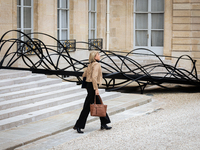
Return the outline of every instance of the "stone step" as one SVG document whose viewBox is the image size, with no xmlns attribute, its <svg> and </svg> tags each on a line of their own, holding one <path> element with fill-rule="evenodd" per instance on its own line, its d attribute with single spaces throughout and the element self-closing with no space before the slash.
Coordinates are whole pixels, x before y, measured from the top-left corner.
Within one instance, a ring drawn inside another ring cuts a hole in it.
<svg viewBox="0 0 200 150">
<path fill-rule="evenodd" d="M 37 102 L 48 99 L 53 98 L 59 97 L 60 96 L 64 96 L 71 93 L 75 93 L 80 91 L 80 86 L 76 86 L 76 84 L 75 83 L 67 82 L 66 81 L 67 87 L 67 88 L 62 89 L 48 92 L 35 95 L 28 96 L 20 98 L 8 100 L 0 102 L 0 110 L 8 109 L 10 108 L 19 106 L 28 104 Z"/>
<path fill-rule="evenodd" d="M 0 75 L 0 80 L 12 78 L 23 77 L 33 74 L 29 71 L 10 71 L 12 72 L 6 71 L 4 73 L 4 70 L 3 72 L 1 68 L 2 73 Z"/>
<path fill-rule="evenodd" d="M 10 100 L 12 99 L 21 98 L 27 96 L 35 95 L 51 91 L 58 90 L 65 88 L 67 88 L 68 84 L 64 83 L 59 83 L 57 84 L 49 85 L 41 87 L 38 87 L 30 89 L 24 90 L 13 92 L 2 94 L 0 96 L 0 101 Z"/>
<path fill-rule="evenodd" d="M 6 69 L 0 69 L 0 74 L 8 73 L 15 72 L 19 72 L 19 70 Z"/>
<path fill-rule="evenodd" d="M 62 83 L 62 80 L 60 79 L 51 79 L 47 78 L 42 80 L 29 82 L 27 83 L 17 84 L 1 87 L 0 88 L 0 94 L 3 94 L 13 92 L 24 90 L 33 88 L 40 87 L 44 86 L 51 85 L 59 83 Z"/>
<path fill-rule="evenodd" d="M 59 105 L 73 101 L 79 100 L 80 99 L 84 97 L 86 97 L 87 92 L 85 90 L 81 90 L 79 89 L 80 92 L 69 94 L 65 96 L 53 98 L 49 98 L 49 99 L 33 103 L 25 105 L 14 107 L 9 109 L 3 110 L 0 111 L 0 120 L 12 117 L 19 115 L 21 115 L 25 113 L 27 113 L 38 110 L 44 109 L 49 107 L 53 107 L 54 106 Z M 99 90 L 99 91 L 102 95 L 104 92 L 104 90 Z M 114 94 L 111 96 L 115 96 Z"/>
<path fill-rule="evenodd" d="M 48 78 L 44 75 L 34 74 L 28 71 L 8 70 L 1 70 L 0 77 L 0 111 L 0 130 L 10 129 L 11 128 L 45 118 L 53 115 L 58 114 L 76 109 L 80 109 L 82 106 L 87 93 L 86 89 L 81 89 L 81 86 L 76 85 L 76 83 L 64 82 L 60 79 L 56 79 Z M 98 90 L 102 96 L 106 100 L 111 99 L 119 96 L 121 94 L 114 92 L 107 92 L 103 89 Z"/>
<path fill-rule="evenodd" d="M 59 105 L 51 107 L 50 107 L 40 110 L 35 111 L 21 115 L 20 115 L 13 117 L 1 120 L 0 121 L 0 130 L 3 130 L 18 126 L 20 125 L 34 121 L 35 121 L 51 116 L 65 112 L 80 108 L 83 105 L 84 99 L 78 99 L 80 100 L 73 101 Z M 117 93 L 113 94 L 112 92 L 109 92 L 101 94 L 102 99 L 106 100 L 110 97 L 112 97 L 114 98 L 119 96 L 119 93 Z M 107 96 L 108 98 L 106 98 Z"/>
<path fill-rule="evenodd" d="M 67 103 L 73 101 L 75 101 L 81 98 L 86 96 L 86 92 L 85 91 L 81 91 L 81 92 L 73 94 L 71 94 L 64 96 L 51 99 L 49 99 L 33 103 L 25 105 L 19 106 L 4 110 L 0 111 L 0 120 L 12 117 L 19 115 L 21 115 L 25 113 L 28 113 L 34 111 L 43 109 L 54 106 L 64 104 L 62 103 Z"/>
<path fill-rule="evenodd" d="M 2 149 L 8 149 L 31 150 L 45 150 L 50 149 L 57 144 L 60 140 L 64 143 L 72 139 L 77 138 L 80 136 L 85 135 L 92 132 L 92 131 L 99 130 L 99 117 L 94 117 L 88 116 L 86 127 L 83 134 L 77 134 L 75 130 L 72 129 L 75 123 L 78 118 L 82 108 L 79 108 L 68 112 L 53 116 L 34 122 L 6 130 L 0 132 L 0 137 L 4 137 L 0 145 Z M 146 106 L 142 104 L 148 104 L 152 102 L 151 97 L 143 95 L 137 94 L 124 94 L 122 93 L 120 97 L 105 101 L 104 104 L 108 105 L 108 109 L 107 112 L 110 117 L 111 121 L 111 125 L 108 125 L 114 127 L 113 123 L 121 121 L 127 119 L 127 117 L 131 117 L 153 111 L 156 109 L 160 108 L 160 106 L 145 109 L 140 107 Z M 125 116 L 121 116 L 122 113 L 126 114 Z M 137 109 L 137 111 L 130 111 L 134 109 Z M 66 135 L 61 137 L 59 134 Z M 114 119 L 116 115 L 121 117 L 117 117 Z M 59 143 L 60 146 L 63 143 Z M 103 100 L 104 102 L 104 97 Z M 41 144 L 42 141 L 42 146 Z"/>
<path fill-rule="evenodd" d="M 47 77 L 47 76 L 40 74 L 34 74 L 24 77 L 15 78 L 11 79 L 13 78 L 8 79 L 0 80 L 0 87 L 7 85 L 6 86 L 17 84 L 26 83 L 34 81 L 46 79 Z"/>
</svg>

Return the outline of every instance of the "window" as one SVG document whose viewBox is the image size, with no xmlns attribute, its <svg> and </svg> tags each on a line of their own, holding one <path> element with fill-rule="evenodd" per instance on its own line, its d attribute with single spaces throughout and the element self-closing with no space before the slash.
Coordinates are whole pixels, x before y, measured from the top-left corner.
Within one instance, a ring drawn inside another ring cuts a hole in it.
<svg viewBox="0 0 200 150">
<path fill-rule="evenodd" d="M 57 19 L 57 32 L 58 40 L 67 40 L 69 37 L 69 0 L 57 0 L 57 16 L 58 14 Z"/>
<path fill-rule="evenodd" d="M 97 0 L 89 0 L 89 39 L 94 39 L 96 38 L 97 26 L 96 28 L 97 20 L 96 22 L 97 18 Z"/>
<path fill-rule="evenodd" d="M 135 48 L 140 47 L 144 47 L 149 49 L 157 53 L 158 54 L 162 54 L 164 38 L 164 0 L 134 0 L 134 7 L 135 5 L 134 12 L 134 42 Z"/>
<path fill-rule="evenodd" d="M 17 30 L 19 30 L 27 34 L 33 32 L 33 0 L 17 0 Z M 22 37 L 21 40 L 27 41 L 28 39 L 26 37 Z M 19 37 L 21 36 L 19 32 L 17 36 Z M 31 34 L 30 36 L 32 36 Z"/>
</svg>

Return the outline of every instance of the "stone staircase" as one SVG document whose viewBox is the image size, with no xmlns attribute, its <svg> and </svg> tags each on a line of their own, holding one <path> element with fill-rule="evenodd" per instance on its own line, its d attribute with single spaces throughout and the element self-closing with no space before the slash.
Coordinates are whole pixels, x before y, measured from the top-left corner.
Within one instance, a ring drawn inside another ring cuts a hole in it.
<svg viewBox="0 0 200 150">
<path fill-rule="evenodd" d="M 64 82 L 60 79 L 55 79 L 49 78 L 45 75 L 39 74 L 33 74 L 29 71 L 22 71 L 12 70 L 0 69 L 0 131 L 3 130 L 8 129 L 22 125 L 28 123 L 46 118 L 50 116 L 56 115 L 65 112 L 80 108 L 82 107 L 85 97 L 87 93 L 85 89 L 83 89 L 75 83 L 68 82 Z M 114 92 L 107 92 L 106 93 L 104 89 L 100 89 L 100 93 L 103 100 L 107 100 L 115 98 L 121 95 L 120 93 Z"/>
</svg>

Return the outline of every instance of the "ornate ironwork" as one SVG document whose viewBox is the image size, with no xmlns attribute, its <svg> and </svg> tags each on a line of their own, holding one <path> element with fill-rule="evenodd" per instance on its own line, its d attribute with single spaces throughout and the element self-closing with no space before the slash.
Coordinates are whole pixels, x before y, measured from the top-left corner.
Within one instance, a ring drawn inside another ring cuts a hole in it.
<svg viewBox="0 0 200 150">
<path fill-rule="evenodd" d="M 94 50 L 103 49 L 103 39 L 101 38 L 97 38 L 99 39 L 88 39 L 88 44 L 89 42 L 88 47 L 89 50 Z"/>
<path fill-rule="evenodd" d="M 72 40 L 60 40 L 60 41 L 63 45 L 65 50 L 70 51 L 68 52 L 76 51 L 76 40 L 74 39 Z M 61 52 L 63 47 L 61 47 L 63 46 L 59 44 L 59 43 L 57 43 L 58 47 L 58 51 Z"/>
<path fill-rule="evenodd" d="M 76 42 L 77 46 L 79 43 L 83 44 L 87 44 L 92 46 L 101 53 L 101 58 L 100 62 L 102 66 L 103 73 L 103 77 L 105 81 L 105 84 L 102 84 L 109 90 L 116 90 L 124 87 L 129 85 L 134 82 L 137 83 L 142 93 L 147 85 L 157 85 L 163 87 L 163 83 L 187 84 L 189 85 L 200 86 L 200 81 L 198 78 L 196 67 L 196 60 L 193 60 L 189 55 L 185 55 L 178 57 L 163 56 L 159 56 L 147 49 L 142 49 L 142 48 L 133 50 L 128 53 L 126 53 L 115 51 L 109 51 L 103 50 L 99 47 L 90 43 L 84 42 Z M 50 38 L 56 41 L 53 43 L 59 43 L 60 51 L 57 50 L 58 46 L 52 45 L 47 45 L 40 40 L 35 38 L 31 40 L 30 36 L 22 32 L 16 30 L 12 30 L 7 32 L 1 37 L 0 42 L 0 52 L 2 57 L 0 61 L 0 69 L 4 68 L 9 69 L 30 70 L 35 73 L 52 74 L 56 75 L 61 78 L 64 76 L 75 76 L 77 80 L 73 81 L 65 78 L 64 80 L 69 81 L 76 82 L 80 83 L 82 81 L 81 77 L 83 70 L 88 64 L 88 59 L 82 60 L 78 60 L 72 57 L 69 52 L 65 47 L 63 43 L 55 38 L 47 34 L 43 33 L 29 33 L 32 34 L 38 34 L 41 36 L 46 36 L 43 38 Z M 12 32 L 19 32 L 28 39 L 28 42 L 23 41 L 19 38 L 6 39 L 6 34 L 12 34 Z M 141 63 L 136 58 L 142 55 L 148 57 L 153 57 L 156 62 L 149 62 L 145 64 Z M 189 70 L 179 67 L 179 63 L 182 61 L 188 61 L 193 67 Z M 170 59 L 174 59 L 175 64 L 168 64 L 163 61 L 163 57 L 169 57 Z M 14 67 L 19 60 L 23 67 Z M 77 49 L 85 51 L 90 49 L 78 47 Z M 24 46 L 18 46 L 17 51 L 15 46 L 17 43 Z M 27 51 L 23 51 L 23 47 L 28 47 Z M 27 55 L 31 52 L 35 54 L 34 56 Z M 61 62 L 61 60 L 65 62 L 64 68 Z M 142 54 L 141 51 L 145 51 Z"/>
<path fill-rule="evenodd" d="M 17 47 L 18 51 L 18 55 L 24 53 L 22 54 L 29 55 L 35 55 L 36 53 L 39 54 L 41 53 L 41 42 L 39 41 L 32 41 L 32 42 L 29 40 L 24 43 L 18 42 Z M 36 46 L 37 44 L 37 50 L 36 48 L 35 44 Z"/>
</svg>

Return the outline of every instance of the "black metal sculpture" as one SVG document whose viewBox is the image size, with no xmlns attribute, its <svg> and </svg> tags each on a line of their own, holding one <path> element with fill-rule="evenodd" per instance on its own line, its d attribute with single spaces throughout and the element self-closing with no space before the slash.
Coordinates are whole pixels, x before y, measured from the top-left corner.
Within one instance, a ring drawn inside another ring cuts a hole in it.
<svg viewBox="0 0 200 150">
<path fill-rule="evenodd" d="M 26 34 L 20 31 L 15 30 L 11 30 L 2 35 L 0 42 L 0 52 L 2 57 L 0 61 L 0 69 L 10 69 L 29 70 L 34 73 L 53 74 L 58 76 L 62 78 L 67 81 L 72 81 L 69 79 L 63 78 L 63 76 L 75 76 L 77 80 L 71 82 L 76 82 L 80 83 L 82 81 L 81 77 L 83 70 L 88 64 L 88 60 L 78 60 L 70 55 L 69 51 L 82 50 L 87 50 L 94 48 L 100 52 L 102 57 L 101 61 L 103 72 L 103 77 L 105 81 L 105 85 L 107 89 L 112 90 L 116 90 L 131 84 L 132 82 L 136 82 L 140 88 L 142 94 L 147 85 L 151 84 L 156 85 L 163 87 L 163 83 L 187 84 L 190 85 L 200 86 L 200 81 L 198 78 L 196 67 L 195 65 L 196 61 L 189 56 L 185 55 L 178 57 L 163 56 L 159 56 L 147 49 L 136 49 L 126 53 L 115 51 L 111 51 L 103 50 L 97 45 L 93 45 L 91 41 L 90 43 L 84 42 L 77 42 L 74 40 L 65 41 L 64 43 L 49 35 L 44 33 L 34 33 Z M 153 57 L 156 59 L 156 62 L 144 64 L 139 63 L 135 56 L 139 55 Z M 57 45 L 46 45 L 44 42 L 37 38 L 31 38 L 30 39 L 31 35 L 41 35 L 46 37 L 43 38 L 49 38 L 55 42 L 52 43 L 57 43 Z M 192 66 L 192 70 L 187 70 L 183 68 L 178 67 L 181 60 L 189 61 Z M 22 36 L 18 38 L 5 39 L 6 35 L 10 34 L 13 32 L 19 32 Z M 175 63 L 174 65 L 166 64 L 162 59 L 162 57 L 168 57 L 171 59 L 176 59 Z M 90 45 L 89 48 L 79 47 L 75 46 L 80 43 Z M 23 63 L 23 67 L 15 67 L 18 61 L 21 61 Z M 62 68 L 60 64 L 61 60 L 65 62 L 66 65 Z M 27 41 L 21 40 L 23 36 Z M 140 53 L 141 51 L 145 51 L 144 53 Z M 159 70 L 161 67 L 162 71 Z"/>
</svg>

